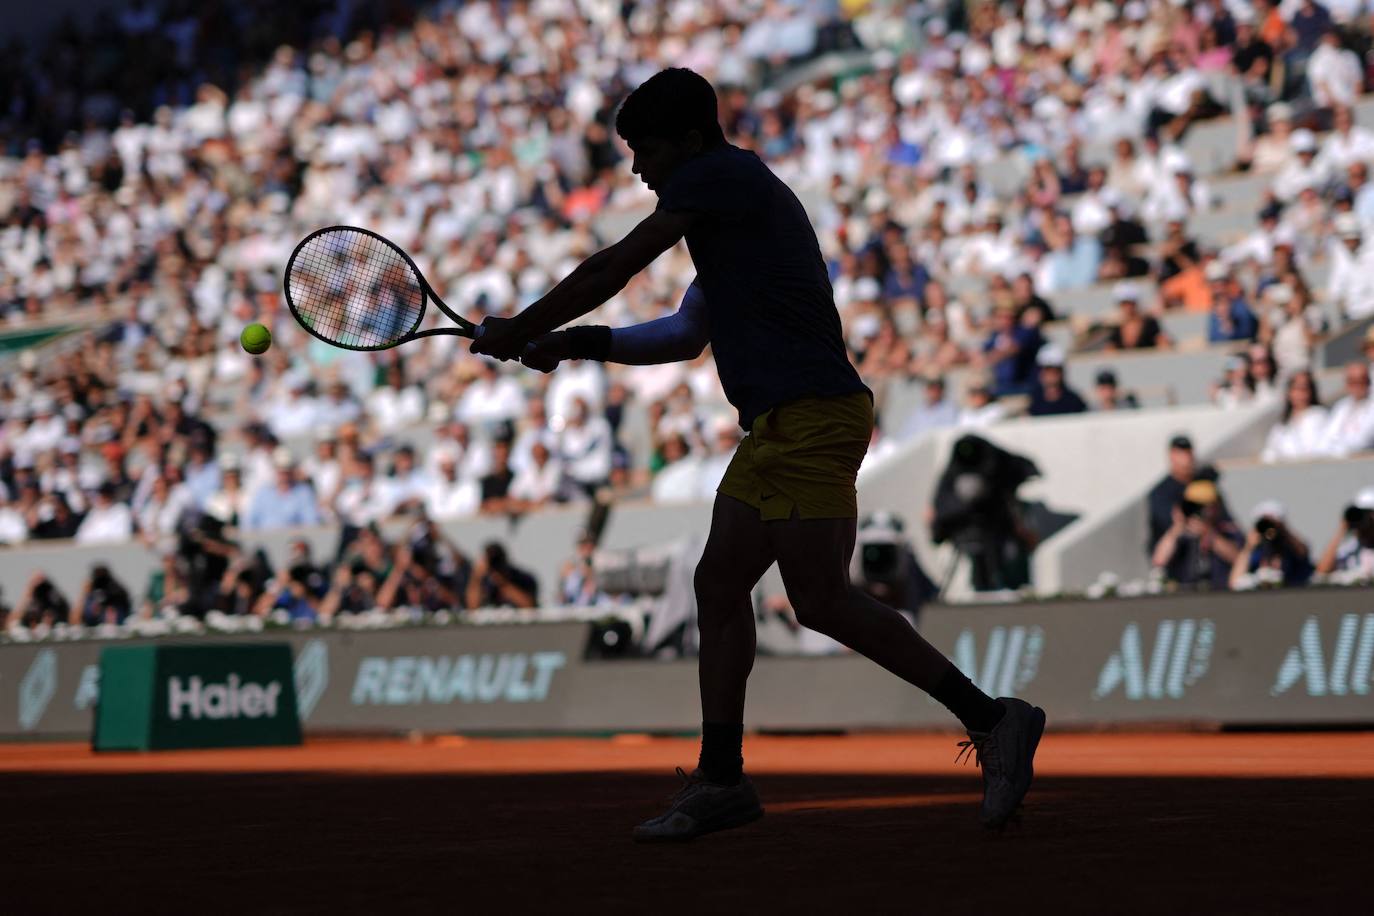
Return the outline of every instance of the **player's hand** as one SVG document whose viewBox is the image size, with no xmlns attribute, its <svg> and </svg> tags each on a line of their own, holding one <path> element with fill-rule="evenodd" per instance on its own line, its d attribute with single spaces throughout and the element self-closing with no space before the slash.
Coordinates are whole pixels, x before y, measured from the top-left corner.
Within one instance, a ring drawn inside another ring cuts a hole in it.
<svg viewBox="0 0 1374 916">
<path fill-rule="evenodd" d="M 545 373 L 551 372 L 564 360 L 569 358 L 567 334 L 563 332 L 554 332 L 539 337 L 527 346 L 521 357 L 522 364 L 529 368 Z"/>
<path fill-rule="evenodd" d="M 488 316 L 481 324 L 482 332 L 470 345 L 470 352 L 479 355 L 485 355 L 502 360 L 518 359 L 529 342 L 518 318 L 506 319 Z"/>
</svg>

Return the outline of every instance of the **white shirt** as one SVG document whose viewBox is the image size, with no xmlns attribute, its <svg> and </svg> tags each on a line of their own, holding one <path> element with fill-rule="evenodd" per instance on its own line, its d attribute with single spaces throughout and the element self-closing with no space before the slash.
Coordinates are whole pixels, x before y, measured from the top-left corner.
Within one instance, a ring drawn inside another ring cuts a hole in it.
<svg viewBox="0 0 1374 916">
<path fill-rule="evenodd" d="M 1374 160 L 1374 133 L 1361 126 L 1352 126 L 1349 132 L 1344 134 L 1333 131 L 1321 144 L 1318 159 L 1328 170 L 1328 174 L 1334 174 L 1344 178 L 1349 165 L 1357 161 L 1367 161 Z"/>
<path fill-rule="evenodd" d="M 93 507 L 81 523 L 75 534 L 75 541 L 83 544 L 120 542 L 129 540 L 133 534 L 133 515 L 129 507 L 121 503 L 114 503 L 105 507 Z"/>
<path fill-rule="evenodd" d="M 452 481 L 438 477 L 430 483 L 424 495 L 427 514 L 433 519 L 442 521 L 476 514 L 480 505 L 480 486 L 476 480 L 458 478 Z"/>
<path fill-rule="evenodd" d="M 27 526 L 22 513 L 10 506 L 2 506 L 0 510 L 0 543 L 14 544 L 26 541 L 29 535 Z"/>
<path fill-rule="evenodd" d="M 1350 106 L 1357 100 L 1362 82 L 1359 58 L 1352 52 L 1339 48 L 1330 47 L 1323 43 L 1309 58 L 1306 71 L 1311 92 L 1319 107 L 1328 108 L 1335 105 Z"/>
<path fill-rule="evenodd" d="M 1356 401 L 1348 395 L 1336 402 L 1330 409 L 1323 439 L 1323 452 L 1332 456 L 1341 457 L 1374 448 L 1374 397 L 1367 396 L 1361 401 Z"/>
<path fill-rule="evenodd" d="M 556 418 L 571 416 L 574 400 L 580 398 L 585 401 L 592 415 L 598 413 L 604 402 L 605 374 L 601 364 L 593 360 L 564 362 L 550 380 L 546 395 L 546 412 L 551 422 Z"/>
<path fill-rule="evenodd" d="M 398 390 L 389 386 L 385 386 L 376 390 L 369 395 L 367 401 L 367 411 L 381 432 L 391 432 L 420 421 L 424 412 L 424 399 L 419 389 L 413 386 L 404 387 Z"/>
<path fill-rule="evenodd" d="M 1321 456 L 1327 425 L 1327 412 L 1323 407 L 1309 407 L 1301 416 L 1292 419 L 1289 423 L 1278 423 L 1271 429 L 1261 456 L 1262 461 L 1268 463 L 1306 459 Z"/>
<path fill-rule="evenodd" d="M 566 427 L 559 435 L 559 452 L 566 465 L 569 476 L 581 483 L 594 483 L 607 479 L 610 473 L 612 449 L 612 436 L 609 424 L 604 417 L 592 416 L 581 427 Z"/>
<path fill-rule="evenodd" d="M 1352 254 L 1339 240 L 1332 246 L 1330 260 L 1332 267 L 1327 287 L 1328 298 L 1347 318 L 1358 319 L 1374 315 L 1374 246 L 1367 245 Z"/>
<path fill-rule="evenodd" d="M 374 478 L 372 480 L 356 481 L 345 486 L 336 499 L 335 508 L 340 521 L 360 527 L 388 517 L 394 509 L 393 488 L 381 480 Z"/>
<path fill-rule="evenodd" d="M 651 497 L 655 502 L 670 503 L 681 503 L 694 502 L 701 499 L 699 482 L 702 463 L 700 459 L 691 456 L 687 456 L 665 467 L 654 477 L 651 487 Z"/>
<path fill-rule="evenodd" d="M 532 462 L 513 477 L 509 490 L 509 497 L 535 503 L 541 503 L 552 499 L 559 491 L 563 477 L 562 463 L 556 458 L 550 457 L 542 467 Z"/>
<path fill-rule="evenodd" d="M 525 396 L 516 380 L 510 376 L 498 376 L 495 380 L 477 379 L 465 391 L 455 412 L 458 419 L 467 425 L 481 425 L 515 420 L 525 411 Z"/>
</svg>

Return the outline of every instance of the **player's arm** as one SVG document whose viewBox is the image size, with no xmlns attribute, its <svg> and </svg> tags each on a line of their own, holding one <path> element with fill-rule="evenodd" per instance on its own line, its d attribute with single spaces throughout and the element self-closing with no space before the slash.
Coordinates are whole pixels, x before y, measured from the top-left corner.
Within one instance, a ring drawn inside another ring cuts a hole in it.
<svg viewBox="0 0 1374 916">
<path fill-rule="evenodd" d="M 489 318 L 483 322 L 484 333 L 471 344 L 471 352 L 506 359 L 518 358 L 529 342 L 593 310 L 620 292 L 632 277 L 682 238 L 690 226 L 693 216 L 690 212 L 657 210 L 642 221 L 619 242 L 589 257 L 548 293 L 514 318 L 508 320 Z"/>
<path fill-rule="evenodd" d="M 709 338 L 705 295 L 694 281 L 688 288 L 676 313 L 656 320 L 625 328 L 579 327 L 547 334 L 533 342 L 523 353 L 522 361 L 527 367 L 550 373 L 564 359 L 591 359 L 630 365 L 649 365 L 690 360 L 701 354 Z"/>
</svg>

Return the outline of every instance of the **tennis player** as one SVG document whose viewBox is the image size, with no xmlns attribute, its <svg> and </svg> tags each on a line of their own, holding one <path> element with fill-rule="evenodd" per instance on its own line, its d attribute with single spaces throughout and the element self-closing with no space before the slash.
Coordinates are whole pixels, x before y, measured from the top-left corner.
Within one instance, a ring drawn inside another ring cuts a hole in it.
<svg viewBox="0 0 1374 916">
<path fill-rule="evenodd" d="M 693 359 L 710 343 L 725 394 L 747 431 L 717 491 L 709 537 L 695 575 L 700 637 L 699 676 L 703 721 L 699 763 L 665 813 L 634 828 L 636 841 L 678 841 L 752 822 L 763 814 L 754 786 L 743 773 L 742 738 L 745 696 L 756 648 L 751 589 L 776 561 L 798 620 L 862 654 L 945 704 L 966 729 L 984 780 L 981 821 L 998 829 L 1016 812 L 1032 781 L 1032 760 L 1046 720 L 1042 710 L 1016 698 L 989 698 L 899 615 L 852 585 L 848 573 L 857 525 L 856 475 L 871 438 L 874 399 L 847 357 L 832 289 L 814 230 L 796 196 L 755 154 L 727 143 L 718 122 L 716 94 L 707 80 L 685 68 L 655 74 L 625 98 L 615 128 L 633 153 L 632 169 L 659 198 L 657 209 L 618 243 L 591 256 L 545 296 L 511 319 L 488 318 L 470 350 L 551 371 L 564 359 L 588 359 L 639 365 Z M 697 273 L 675 315 L 624 329 L 590 326 L 554 330 L 594 309 L 621 291 L 634 275 L 685 236 Z"/>
</svg>

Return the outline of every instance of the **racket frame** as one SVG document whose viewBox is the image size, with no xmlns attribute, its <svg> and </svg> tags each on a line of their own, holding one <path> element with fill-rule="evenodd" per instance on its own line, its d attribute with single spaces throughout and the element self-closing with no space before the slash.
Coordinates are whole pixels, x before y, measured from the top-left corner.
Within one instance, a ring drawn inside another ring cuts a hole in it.
<svg viewBox="0 0 1374 916">
<path fill-rule="evenodd" d="M 434 291 L 412 258 L 398 245 L 376 232 L 360 227 L 345 225 L 334 225 L 315 230 L 299 242 L 288 259 L 283 276 L 283 291 L 289 310 L 299 325 L 314 337 L 332 346 L 354 351 L 371 352 L 387 350 L 416 339 L 433 336 L 457 336 L 473 339 L 480 337 L 484 329 L 454 312 Z M 398 253 L 409 267 L 418 282 L 421 298 L 419 314 L 408 332 L 395 340 L 381 345 L 363 346 L 347 344 L 328 339 L 316 331 L 306 322 L 294 303 L 289 279 L 293 265 L 299 253 L 317 236 L 336 231 L 356 232 L 374 238 Z M 416 330 L 424 319 L 426 306 L 429 301 L 456 324 L 457 328 L 436 328 L 420 331 Z"/>
</svg>

